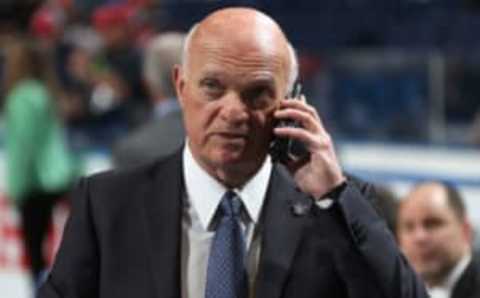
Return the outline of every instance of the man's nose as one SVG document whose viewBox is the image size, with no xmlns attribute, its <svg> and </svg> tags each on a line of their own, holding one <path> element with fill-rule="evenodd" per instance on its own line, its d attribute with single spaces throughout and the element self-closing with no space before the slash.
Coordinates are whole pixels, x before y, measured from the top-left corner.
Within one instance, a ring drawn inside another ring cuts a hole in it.
<svg viewBox="0 0 480 298">
<path fill-rule="evenodd" d="M 222 118 L 227 121 L 232 122 L 238 122 L 247 121 L 249 113 L 249 108 L 246 104 L 238 94 L 234 92 L 229 92 L 231 93 L 226 94 L 224 100 L 221 112 Z"/>
<path fill-rule="evenodd" d="M 423 227 L 422 226 L 418 226 L 416 227 L 415 227 L 412 233 L 414 235 L 412 235 L 416 243 L 423 243 L 427 241 L 428 241 L 429 235 L 428 231 Z"/>
</svg>

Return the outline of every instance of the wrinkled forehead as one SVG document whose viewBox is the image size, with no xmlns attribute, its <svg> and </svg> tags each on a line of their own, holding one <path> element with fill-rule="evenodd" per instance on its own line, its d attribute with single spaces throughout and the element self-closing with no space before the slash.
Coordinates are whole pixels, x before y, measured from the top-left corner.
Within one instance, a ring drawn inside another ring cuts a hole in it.
<svg viewBox="0 0 480 298">
<path fill-rule="evenodd" d="M 286 38 L 278 24 L 269 17 L 261 13 L 246 11 L 228 10 L 224 12 L 215 13 L 205 19 L 199 24 L 197 32 L 197 37 L 204 39 L 216 38 L 238 44 L 239 43 L 249 44 L 260 48 L 271 49 L 278 46 L 280 51 L 286 44 Z"/>
<path fill-rule="evenodd" d="M 252 67 L 259 67 L 273 72 L 282 76 L 286 76 L 290 65 L 288 47 L 286 39 L 279 27 L 263 17 L 253 15 L 248 18 L 243 17 L 221 18 L 209 18 L 200 23 L 192 38 L 188 51 L 190 56 L 189 63 L 196 68 L 207 65 L 211 62 L 217 62 L 228 68 L 229 66 L 233 70 Z"/>
</svg>

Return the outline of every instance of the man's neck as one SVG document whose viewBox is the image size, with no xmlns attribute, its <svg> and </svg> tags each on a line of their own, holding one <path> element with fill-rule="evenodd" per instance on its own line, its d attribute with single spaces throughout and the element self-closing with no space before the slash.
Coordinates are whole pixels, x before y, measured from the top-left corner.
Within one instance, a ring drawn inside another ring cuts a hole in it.
<svg viewBox="0 0 480 298">
<path fill-rule="evenodd" d="M 252 168 L 248 171 L 241 169 L 236 170 L 234 169 L 228 170 L 222 169 L 218 169 L 214 171 L 213 175 L 217 180 L 230 189 L 238 188 L 242 188 L 245 183 L 249 180 L 257 173 L 260 168 L 262 164 L 258 164 L 256 167 Z"/>
</svg>

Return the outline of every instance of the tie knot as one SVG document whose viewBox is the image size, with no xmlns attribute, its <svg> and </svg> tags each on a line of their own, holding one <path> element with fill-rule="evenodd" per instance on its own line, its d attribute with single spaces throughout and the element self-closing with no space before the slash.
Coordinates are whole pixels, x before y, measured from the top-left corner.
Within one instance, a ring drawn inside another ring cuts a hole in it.
<svg viewBox="0 0 480 298">
<path fill-rule="evenodd" d="M 227 191 L 223 197 L 221 201 L 219 206 L 223 216 L 233 217 L 237 217 L 240 215 L 241 207 L 241 201 L 239 197 L 237 196 L 235 192 L 231 191 Z"/>
</svg>

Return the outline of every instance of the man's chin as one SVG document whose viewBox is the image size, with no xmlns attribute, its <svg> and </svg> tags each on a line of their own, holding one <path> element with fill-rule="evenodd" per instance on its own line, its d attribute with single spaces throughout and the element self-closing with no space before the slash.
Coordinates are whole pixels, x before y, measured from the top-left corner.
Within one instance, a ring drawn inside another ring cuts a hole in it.
<svg viewBox="0 0 480 298">
<path fill-rule="evenodd" d="M 220 166 L 224 165 L 225 166 L 241 165 L 242 164 L 251 162 L 251 161 L 247 159 L 243 151 L 223 151 L 218 154 L 217 163 Z"/>
<path fill-rule="evenodd" d="M 438 264 L 429 264 L 427 265 L 422 266 L 424 267 L 418 269 L 418 271 L 422 278 L 428 281 L 441 282 L 449 272 L 449 270 Z"/>
<path fill-rule="evenodd" d="M 214 159 L 217 168 L 247 170 L 247 172 L 249 168 L 256 168 L 263 161 L 262 154 L 259 154 L 254 156 L 250 156 L 244 151 L 228 151 L 223 151 L 217 152 L 217 153 Z"/>
</svg>

